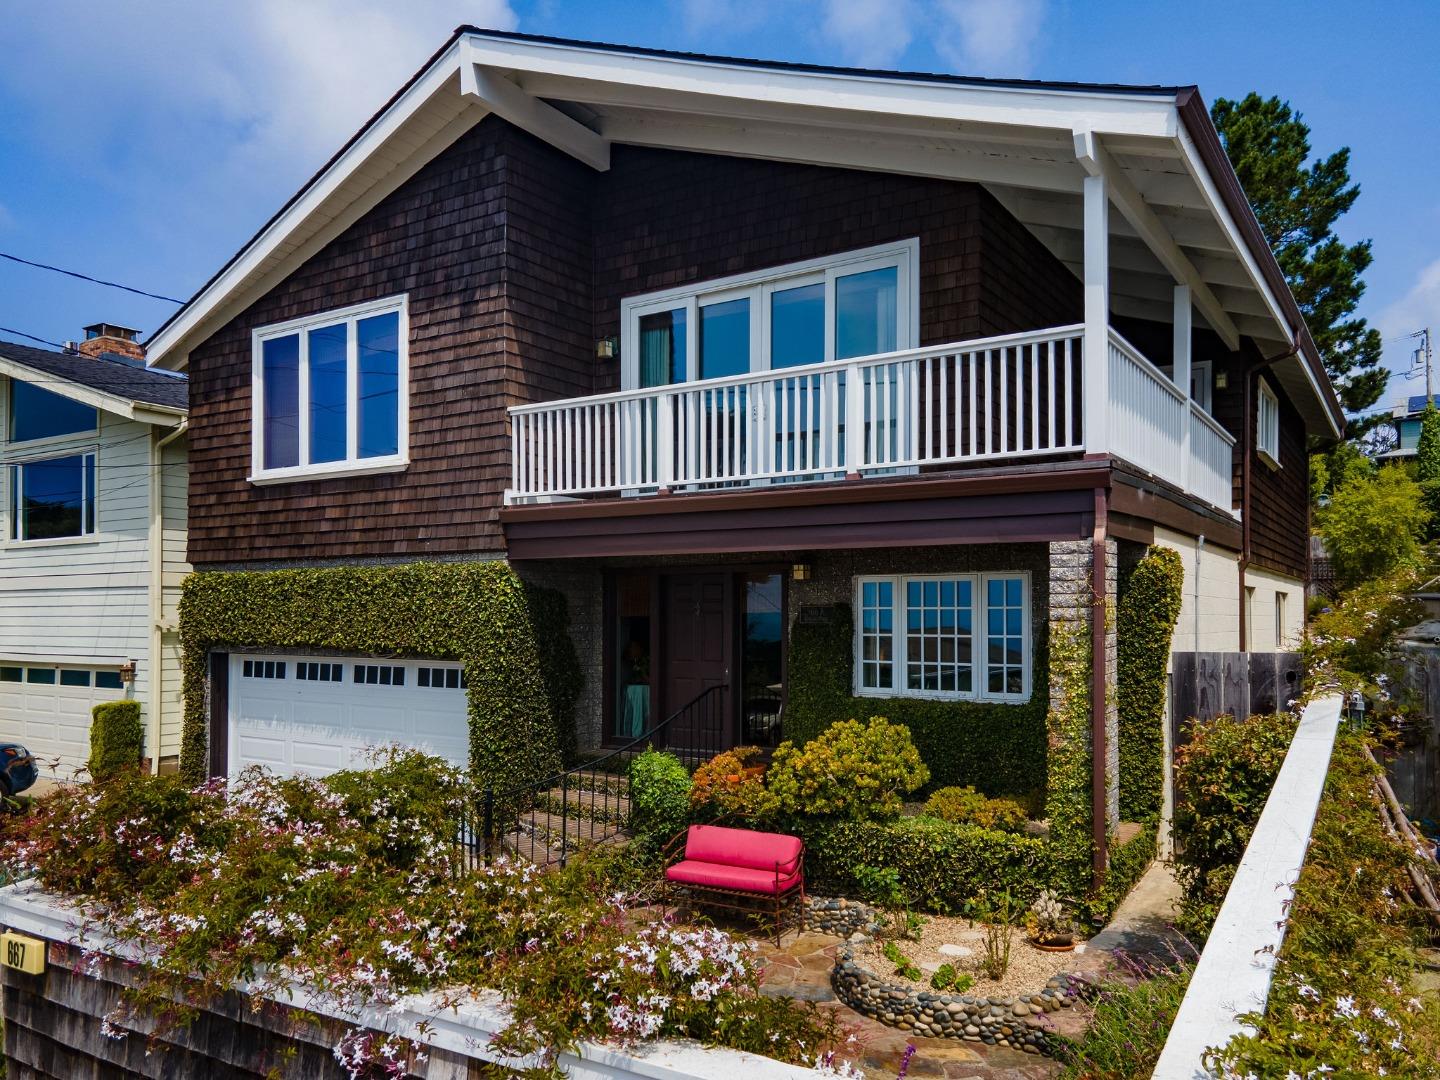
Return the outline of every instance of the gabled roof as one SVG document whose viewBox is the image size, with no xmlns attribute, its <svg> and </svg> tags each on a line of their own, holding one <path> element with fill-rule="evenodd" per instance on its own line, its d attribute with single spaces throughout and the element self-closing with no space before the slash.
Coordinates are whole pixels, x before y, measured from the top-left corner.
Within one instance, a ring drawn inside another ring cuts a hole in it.
<svg viewBox="0 0 1440 1080">
<path fill-rule="evenodd" d="M 1343 432 L 1344 416 L 1305 323 L 1232 170 L 1197 88 L 1012 80 L 764 61 L 493 31 L 463 25 L 430 60 L 150 341 L 152 364 L 183 369 L 192 350 L 488 114 L 499 115 L 600 171 L 607 169 L 612 144 L 640 145 L 981 182 L 1065 264 L 1078 271 L 1082 253 L 1081 187 L 1085 175 L 1105 174 L 1116 213 L 1111 215 L 1112 308 L 1118 313 L 1169 322 L 1173 283 L 1189 285 L 1197 316 L 1234 349 L 1241 335 L 1253 338 L 1313 433 L 1335 435 Z"/>
<path fill-rule="evenodd" d="M 0 340 L 0 374 L 39 385 L 46 389 L 105 411 L 143 422 L 166 425 L 176 423 L 186 415 L 188 408 L 188 379 L 183 376 L 149 368 L 139 361 L 111 355 L 93 357 L 42 349 Z"/>
</svg>

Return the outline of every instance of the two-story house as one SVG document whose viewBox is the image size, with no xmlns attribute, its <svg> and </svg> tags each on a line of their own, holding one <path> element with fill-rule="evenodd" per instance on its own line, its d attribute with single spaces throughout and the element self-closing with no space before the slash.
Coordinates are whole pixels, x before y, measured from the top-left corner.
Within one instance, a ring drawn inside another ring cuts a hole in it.
<svg viewBox="0 0 1440 1080">
<path fill-rule="evenodd" d="M 1337 437 L 1344 420 L 1315 349 L 1194 88 L 1019 82 L 718 58 L 463 28 L 150 342 L 152 362 L 191 375 L 190 559 L 198 571 L 432 559 L 509 559 L 527 578 L 565 589 L 587 677 L 579 719 L 581 745 L 616 743 L 674 715 L 672 743 L 697 737 L 686 705 L 715 686 L 723 704 L 705 714 L 723 742 L 772 745 L 783 736 L 801 661 L 792 647 L 799 627 L 833 622 L 846 637 L 821 674 L 844 680 L 843 712 L 883 714 L 902 698 L 955 706 L 956 736 L 981 704 L 987 723 L 1031 723 L 1033 757 L 1045 758 L 1045 733 L 1028 704 L 1047 693 L 1046 636 L 1052 617 L 1090 621 L 1094 712 L 1097 818 L 1115 819 L 1114 634 L 1090 614 L 1115 597 L 1117 577 L 1153 542 L 1180 550 L 1188 579 L 1175 649 L 1268 650 L 1300 633 L 1307 562 L 1306 436 Z M 285 679 L 286 665 L 335 664 L 335 656 L 236 653 L 212 688 L 211 767 L 232 771 L 254 760 L 301 767 L 285 740 L 332 743 L 355 737 L 356 679 Z M 396 731 L 414 731 L 424 657 L 349 660 L 392 669 L 388 691 Z M 1009 782 L 982 764 L 959 781 L 993 790 Z M 460 739 L 465 711 L 457 696 L 445 721 Z"/>
<path fill-rule="evenodd" d="M 185 573 L 187 379 L 147 367 L 132 329 L 102 323 L 91 326 L 73 351 L 64 352 L 0 341 L 0 485 L 4 522 L 0 545 L 0 740 L 22 742 L 39 760 L 43 774 L 68 780 L 84 765 L 89 753 L 90 709 L 97 703 L 125 698 L 139 700 L 146 729 L 145 754 L 152 768 L 168 768 L 178 761 L 181 728 L 179 651 L 176 604 Z"/>
</svg>

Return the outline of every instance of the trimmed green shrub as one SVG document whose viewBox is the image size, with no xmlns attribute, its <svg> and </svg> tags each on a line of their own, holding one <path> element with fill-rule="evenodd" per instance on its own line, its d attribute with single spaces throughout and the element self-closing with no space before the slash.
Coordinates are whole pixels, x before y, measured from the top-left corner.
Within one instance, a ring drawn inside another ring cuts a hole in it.
<svg viewBox="0 0 1440 1080">
<path fill-rule="evenodd" d="M 576 759 L 577 742 L 576 709 L 584 678 L 571 633 L 568 601 L 562 592 L 526 583 L 526 598 L 529 604 L 539 658 L 541 678 L 562 760 L 569 765 Z"/>
<path fill-rule="evenodd" d="M 681 761 L 673 755 L 649 748 L 631 762 L 629 772 L 630 827 L 641 844 L 648 849 L 662 848 L 687 827 L 690 809 L 691 776 Z"/>
<path fill-rule="evenodd" d="M 931 794 L 925 805 L 925 813 L 951 823 L 975 825 L 979 827 L 1007 832 L 1022 831 L 1027 820 L 1024 810 L 1011 799 L 991 799 L 975 791 L 972 786 L 941 788 Z"/>
<path fill-rule="evenodd" d="M 1176 755 L 1174 833 L 1180 846 L 1175 854 L 1176 873 L 1184 892 L 1180 924 L 1187 932 L 1199 937 L 1208 933 L 1270 792 L 1294 734 L 1297 721 L 1292 715 L 1256 715 L 1239 721 L 1226 716 L 1194 723 L 1190 729 L 1191 741 L 1179 749 Z"/>
<path fill-rule="evenodd" d="M 88 770 L 93 781 L 104 781 L 126 769 L 140 766 L 143 752 L 144 732 L 139 701 L 122 700 L 102 703 L 92 708 Z"/>
<path fill-rule="evenodd" d="M 1172 639 L 1181 604 L 1184 581 L 1184 568 L 1179 554 L 1170 548 L 1152 547 L 1130 573 L 1119 598 L 1116 629 L 1118 652 L 1119 779 L 1120 813 L 1123 820 L 1145 822 L 1159 817 L 1163 795 L 1165 686 Z"/>
<path fill-rule="evenodd" d="M 800 750 L 789 740 L 777 747 L 766 779 L 769 792 L 778 800 L 780 813 L 795 816 L 838 816 L 856 820 L 881 819 L 898 815 L 903 807 L 902 796 L 921 788 L 929 779 L 929 772 L 905 727 L 874 716 L 866 723 L 848 719 L 832 725 Z"/>
<path fill-rule="evenodd" d="M 902 817 L 889 822 L 803 820 L 794 826 L 806 843 L 807 878 L 820 890 L 856 896 L 862 890 L 856 874 L 860 867 L 884 867 L 896 871 L 903 894 L 918 909 L 941 913 L 962 911 L 985 890 L 1010 889 L 1017 895 L 1029 896 L 1056 881 L 1058 868 L 1053 845 L 1043 839 L 948 823 L 937 819 Z"/>
<path fill-rule="evenodd" d="M 836 605 L 824 622 L 794 624 L 788 658 L 788 693 L 785 718 L 786 734 L 799 743 L 817 737 L 833 723 L 859 715 L 879 714 L 908 728 L 936 786 L 971 785 L 988 795 L 1026 796 L 1046 784 L 1046 657 L 1043 643 L 1036 644 L 1031 701 L 1018 704 L 967 701 L 957 702 L 902 698 L 879 699 L 853 696 L 852 614 L 849 605 Z"/>
<path fill-rule="evenodd" d="M 566 664 L 547 654 L 537 638 L 546 638 L 550 649 L 560 651 L 556 619 L 540 618 L 552 628 L 540 634 L 532 608 L 539 590 L 525 588 L 508 563 L 495 561 L 463 563 L 411 563 L 398 566 L 351 566 L 294 570 L 197 573 L 185 579 L 180 607 L 185 713 L 180 772 L 194 784 L 207 774 L 206 669 L 209 651 L 233 647 L 318 649 L 367 654 L 431 657 L 464 661 L 468 685 L 471 767 L 479 779 L 508 787 L 548 777 L 559 768 L 558 736 L 550 702 L 573 705 L 573 691 L 546 685 Z"/>
</svg>

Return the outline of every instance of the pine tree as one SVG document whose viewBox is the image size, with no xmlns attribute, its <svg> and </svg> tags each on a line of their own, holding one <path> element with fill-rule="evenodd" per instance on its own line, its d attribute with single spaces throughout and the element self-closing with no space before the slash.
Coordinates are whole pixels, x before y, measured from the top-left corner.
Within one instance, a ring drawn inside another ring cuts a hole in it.
<svg viewBox="0 0 1440 1080">
<path fill-rule="evenodd" d="M 1334 223 L 1352 207 L 1361 190 L 1349 176 L 1349 148 L 1343 148 L 1311 162 L 1310 130 L 1301 115 L 1277 97 L 1263 98 L 1253 92 L 1240 101 L 1216 99 L 1210 111 L 1233 166 L 1293 292 L 1344 408 L 1350 413 L 1362 413 L 1379 401 L 1389 375 L 1381 365 L 1381 335 L 1355 314 L 1365 287 L 1362 276 L 1373 260 L 1370 240 L 1345 245 L 1333 232 Z M 1371 417 L 1350 423 L 1349 437 L 1358 437 L 1379 418 Z"/>
</svg>

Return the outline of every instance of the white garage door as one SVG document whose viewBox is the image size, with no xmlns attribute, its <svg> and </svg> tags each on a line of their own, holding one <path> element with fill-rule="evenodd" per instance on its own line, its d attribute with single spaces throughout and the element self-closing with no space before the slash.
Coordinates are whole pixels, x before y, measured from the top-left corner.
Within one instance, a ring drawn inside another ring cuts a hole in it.
<svg viewBox="0 0 1440 1080">
<path fill-rule="evenodd" d="M 126 690 L 118 670 L 0 659 L 0 741 L 21 743 L 36 757 L 42 776 L 56 776 L 63 779 L 72 779 L 88 760 L 91 710 L 98 703 L 126 698 Z"/>
<path fill-rule="evenodd" d="M 463 768 L 469 765 L 469 746 L 466 691 L 460 665 L 435 661 L 406 661 L 365 657 L 232 654 L 229 685 L 229 727 L 228 768 L 232 776 L 249 765 L 262 765 L 279 774 L 325 775 L 349 767 L 365 767 L 367 748 L 394 743 L 416 747 Z"/>
</svg>

